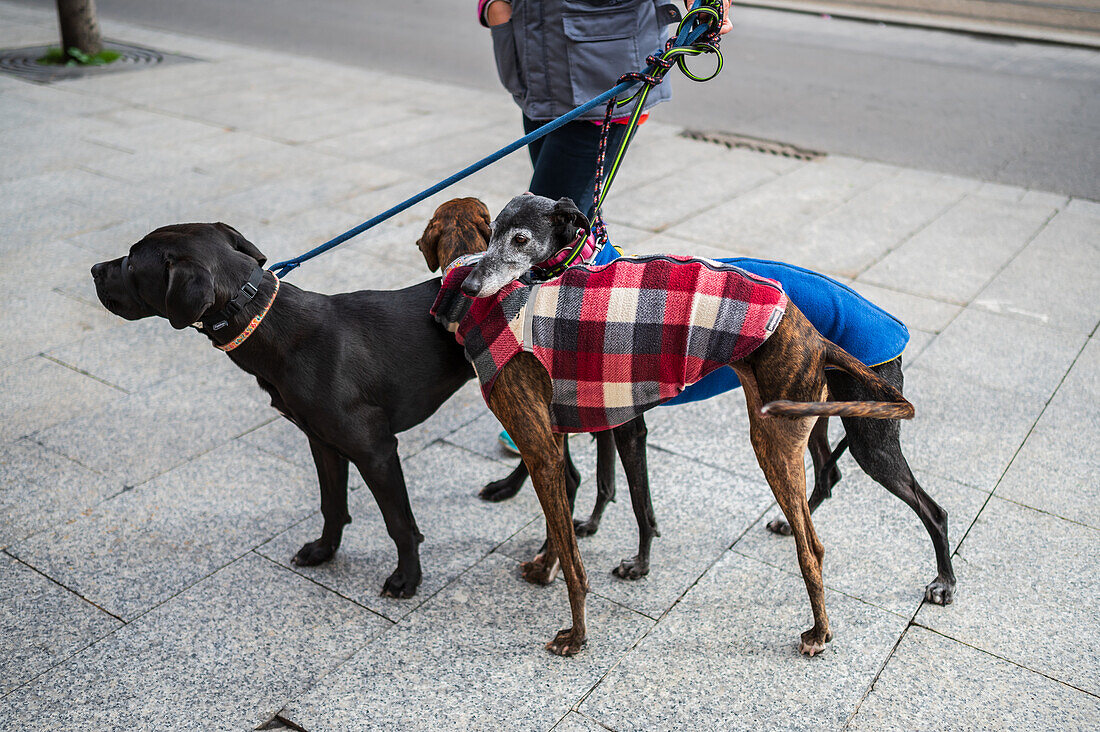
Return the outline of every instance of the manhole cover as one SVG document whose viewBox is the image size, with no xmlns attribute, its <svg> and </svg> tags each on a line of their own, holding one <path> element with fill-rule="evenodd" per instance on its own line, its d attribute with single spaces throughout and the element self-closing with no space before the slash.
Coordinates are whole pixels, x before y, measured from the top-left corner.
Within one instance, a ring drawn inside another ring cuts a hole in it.
<svg viewBox="0 0 1100 732">
<path fill-rule="evenodd" d="M 51 46 L 41 46 L 0 51 L 0 72 L 11 74 L 32 81 L 41 83 L 141 69 L 152 65 L 198 60 L 189 57 L 159 52 L 151 49 L 119 43 L 104 42 L 104 48 L 120 52 L 120 57 L 112 63 L 100 66 L 65 66 L 40 64 L 36 61 L 45 54 Z"/>
<path fill-rule="evenodd" d="M 683 130 L 680 135 L 688 138 L 711 143 L 724 145 L 729 148 L 740 148 L 802 160 L 811 161 L 826 157 L 826 153 L 805 149 L 786 143 L 779 142 L 732 133 L 690 130 Z"/>
</svg>

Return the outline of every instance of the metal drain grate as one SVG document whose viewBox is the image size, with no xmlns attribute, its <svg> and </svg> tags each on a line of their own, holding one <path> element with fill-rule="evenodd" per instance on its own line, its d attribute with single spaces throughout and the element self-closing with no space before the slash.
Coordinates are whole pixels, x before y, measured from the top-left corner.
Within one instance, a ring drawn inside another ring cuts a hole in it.
<svg viewBox="0 0 1100 732">
<path fill-rule="evenodd" d="M 42 83 L 141 69 L 153 65 L 198 60 L 183 56 L 163 53 L 146 48 L 117 43 L 104 42 L 104 48 L 120 52 L 120 57 L 112 63 L 100 66 L 64 66 L 40 64 L 36 61 L 45 54 L 51 46 L 41 46 L 0 51 L 0 72 L 14 75 L 27 80 Z"/>
<path fill-rule="evenodd" d="M 807 161 L 817 160 L 826 157 L 826 153 L 801 148 L 791 144 L 767 140 L 744 135 L 722 132 L 701 131 L 686 129 L 679 134 L 684 137 L 705 142 L 724 145 L 729 148 L 739 148 Z"/>
</svg>

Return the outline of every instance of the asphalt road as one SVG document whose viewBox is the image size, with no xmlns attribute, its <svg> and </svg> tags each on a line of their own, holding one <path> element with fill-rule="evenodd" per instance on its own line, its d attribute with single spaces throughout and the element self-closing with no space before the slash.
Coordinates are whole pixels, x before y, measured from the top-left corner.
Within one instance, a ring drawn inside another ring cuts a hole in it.
<svg viewBox="0 0 1100 732">
<path fill-rule="evenodd" d="M 1088 49 L 981 37 L 748 8 L 735 8 L 735 30 L 722 41 L 727 66 L 718 79 L 700 86 L 677 77 L 675 100 L 659 109 L 656 118 L 688 127 L 746 134 L 828 152 L 1100 200 L 1100 52 Z M 498 90 L 487 31 L 475 22 L 473 0 L 151 0 L 97 0 L 101 17 L 427 78 Z M 18 0 L 30 6 L 42 0 Z"/>
</svg>

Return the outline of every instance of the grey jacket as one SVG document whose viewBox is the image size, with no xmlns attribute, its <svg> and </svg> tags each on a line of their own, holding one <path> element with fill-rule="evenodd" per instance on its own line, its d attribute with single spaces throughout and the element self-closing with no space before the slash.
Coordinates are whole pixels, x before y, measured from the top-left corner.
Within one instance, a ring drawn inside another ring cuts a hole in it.
<svg viewBox="0 0 1100 732">
<path fill-rule="evenodd" d="M 562 115 L 612 87 L 623 73 L 645 70 L 645 57 L 661 49 L 667 36 L 665 23 L 658 20 L 657 6 L 668 0 L 512 0 L 512 16 L 509 22 L 491 28 L 495 56 L 500 79 L 527 117 L 534 120 L 548 120 Z M 670 84 L 664 83 L 651 90 L 646 104 L 647 108 L 671 97 Z M 584 115 L 581 119 L 602 120 L 605 109 L 603 105 Z"/>
</svg>

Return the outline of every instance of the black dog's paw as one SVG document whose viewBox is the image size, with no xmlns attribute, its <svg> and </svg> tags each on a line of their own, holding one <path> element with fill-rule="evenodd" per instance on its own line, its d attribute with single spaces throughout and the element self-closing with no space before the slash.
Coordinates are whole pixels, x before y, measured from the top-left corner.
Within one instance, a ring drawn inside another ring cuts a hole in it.
<svg viewBox="0 0 1100 732">
<path fill-rule="evenodd" d="M 379 596 L 404 599 L 414 596 L 421 581 L 421 574 L 419 571 L 414 574 L 407 574 L 401 570 L 397 570 L 386 579 Z"/>
<path fill-rule="evenodd" d="M 625 559 L 611 572 L 616 576 L 623 579 L 632 580 L 638 579 L 648 574 L 649 570 L 649 565 L 648 561 L 643 562 L 636 557 L 629 559 Z"/>
<path fill-rule="evenodd" d="M 292 563 L 298 566 L 316 566 L 331 559 L 337 550 L 337 546 L 323 540 L 319 539 L 305 544 L 292 559 Z"/>
<path fill-rule="evenodd" d="M 500 502 L 512 498 L 518 493 L 522 486 L 522 481 L 514 481 L 510 477 L 495 481 L 490 482 L 479 491 L 478 495 L 481 499 L 492 502 Z"/>
<path fill-rule="evenodd" d="M 576 536 L 580 537 L 584 537 L 592 535 L 598 531 L 599 525 L 599 521 L 594 521 L 590 519 L 583 521 L 574 518 L 574 527 Z"/>
<path fill-rule="evenodd" d="M 792 532 L 791 528 L 787 521 L 781 518 L 771 520 L 767 525 L 767 529 L 773 533 L 786 536 L 790 536 Z"/>
<path fill-rule="evenodd" d="M 947 605 L 953 603 L 954 587 L 954 582 L 949 582 L 939 577 L 926 587 L 925 600 L 928 602 L 939 605 Z"/>
</svg>

